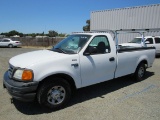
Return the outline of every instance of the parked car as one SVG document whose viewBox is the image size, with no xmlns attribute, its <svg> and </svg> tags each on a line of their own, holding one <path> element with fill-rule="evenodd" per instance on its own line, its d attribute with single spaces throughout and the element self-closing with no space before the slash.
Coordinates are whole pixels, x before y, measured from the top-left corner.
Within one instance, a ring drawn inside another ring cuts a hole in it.
<svg viewBox="0 0 160 120">
<path fill-rule="evenodd" d="M 0 39 L 0 47 L 7 47 L 11 48 L 14 47 L 21 46 L 21 42 L 19 41 L 15 41 L 9 38 L 2 38 L 4 39 Z"/>
<path fill-rule="evenodd" d="M 150 47 L 154 46 L 156 49 L 156 55 L 160 55 L 160 36 L 145 36 L 144 38 L 144 42 L 146 47 Z M 124 43 L 118 45 L 121 47 L 128 47 L 126 46 L 131 47 L 142 47 L 142 37 L 137 37 L 135 38 L 131 41 L 127 43 Z"/>
<path fill-rule="evenodd" d="M 11 96 L 16 99 L 23 101 L 32 101 L 36 99 L 42 105 L 46 106 L 55 110 L 64 107 L 67 103 L 71 97 L 72 93 L 77 89 L 116 78 L 127 75 L 132 74 L 135 80 L 139 81 L 143 79 L 147 68 L 151 67 L 154 61 L 155 57 L 155 47 L 151 47 L 137 48 L 132 49 L 128 48 L 124 49 L 117 49 L 114 41 L 110 33 L 92 32 L 77 32 L 79 33 L 74 33 L 65 39 L 61 41 L 50 50 L 43 50 L 35 51 L 18 55 L 14 57 L 9 60 L 9 68 L 4 75 L 3 85 L 8 91 Z"/>
</svg>

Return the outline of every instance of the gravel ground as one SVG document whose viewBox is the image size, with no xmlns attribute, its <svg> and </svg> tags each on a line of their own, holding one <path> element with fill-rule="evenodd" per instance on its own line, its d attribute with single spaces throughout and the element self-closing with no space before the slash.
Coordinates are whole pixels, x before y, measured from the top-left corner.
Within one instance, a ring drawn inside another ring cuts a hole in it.
<svg viewBox="0 0 160 120">
<path fill-rule="evenodd" d="M 45 120 L 43 119 L 50 120 L 56 119 L 59 120 L 76 120 L 74 119 L 81 120 L 126 120 L 124 119 L 131 120 L 160 120 L 160 72 L 159 74 L 160 66 L 160 58 L 156 58 L 152 68 L 147 69 L 147 74 L 145 80 L 136 83 L 129 78 L 131 77 L 124 77 L 106 82 L 81 89 L 78 90 L 71 100 L 68 106 L 62 110 L 56 111 L 51 111 L 47 109 L 40 107 L 37 103 L 33 102 L 27 103 L 14 100 L 11 103 L 11 97 L 3 87 L 2 81 L 4 72 L 8 69 L 8 60 L 12 57 L 19 54 L 31 51 L 38 50 L 34 48 L 11 48 L 13 49 L 5 48 L 0 48 L 0 79 L 1 77 L 0 86 L 0 120 Z"/>
</svg>

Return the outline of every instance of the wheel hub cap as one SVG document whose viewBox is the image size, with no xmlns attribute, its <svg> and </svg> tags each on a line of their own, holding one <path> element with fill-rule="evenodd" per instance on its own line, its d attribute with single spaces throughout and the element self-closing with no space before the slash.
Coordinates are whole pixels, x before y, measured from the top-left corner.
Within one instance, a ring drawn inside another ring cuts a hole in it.
<svg viewBox="0 0 160 120">
<path fill-rule="evenodd" d="M 62 103 L 65 98 L 66 93 L 64 88 L 61 86 L 54 86 L 54 87 L 50 89 L 47 95 L 47 100 L 50 104 L 54 105 L 58 105 L 58 104 Z"/>
<path fill-rule="evenodd" d="M 139 77 L 143 77 L 144 73 L 144 69 L 141 67 L 138 72 Z"/>
<path fill-rule="evenodd" d="M 59 98 L 61 93 L 59 92 L 61 91 L 55 90 L 51 92 L 51 97 L 54 99 L 58 99 Z"/>
</svg>

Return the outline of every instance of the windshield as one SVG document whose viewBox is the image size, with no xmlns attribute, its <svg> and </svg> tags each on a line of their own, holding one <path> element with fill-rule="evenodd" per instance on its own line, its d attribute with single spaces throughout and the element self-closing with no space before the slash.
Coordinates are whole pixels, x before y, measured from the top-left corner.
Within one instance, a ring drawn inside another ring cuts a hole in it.
<svg viewBox="0 0 160 120">
<path fill-rule="evenodd" d="M 80 35 L 71 35 L 69 36 L 65 39 L 61 41 L 55 46 L 52 48 L 52 52 L 53 51 L 69 54 L 75 54 L 79 52 L 90 38 L 92 36 L 90 35 L 82 35 L 78 34 Z"/>
<path fill-rule="evenodd" d="M 142 38 L 134 38 L 133 40 L 128 43 L 139 43 L 140 45 Z"/>
</svg>

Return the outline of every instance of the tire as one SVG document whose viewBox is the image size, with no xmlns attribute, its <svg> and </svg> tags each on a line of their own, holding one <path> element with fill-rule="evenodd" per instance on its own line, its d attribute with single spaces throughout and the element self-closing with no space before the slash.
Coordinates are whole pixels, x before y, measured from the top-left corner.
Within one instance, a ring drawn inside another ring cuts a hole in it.
<svg viewBox="0 0 160 120">
<path fill-rule="evenodd" d="M 11 48 L 14 46 L 11 44 L 9 44 L 8 47 Z"/>
<path fill-rule="evenodd" d="M 134 78 L 136 81 L 140 81 L 143 80 L 146 72 L 146 68 L 144 63 L 140 63 L 137 68 L 134 74 Z"/>
<path fill-rule="evenodd" d="M 69 100 L 71 96 L 71 88 L 69 83 L 65 80 L 61 78 L 55 78 L 52 80 L 48 80 L 42 84 L 42 85 L 39 89 L 37 95 L 37 99 L 40 105 L 47 107 L 54 110 L 57 110 L 65 107 Z"/>
</svg>

